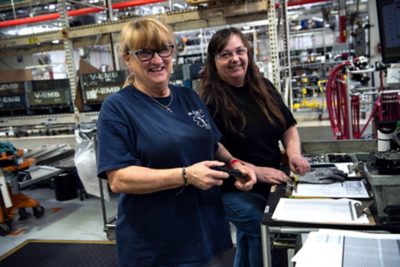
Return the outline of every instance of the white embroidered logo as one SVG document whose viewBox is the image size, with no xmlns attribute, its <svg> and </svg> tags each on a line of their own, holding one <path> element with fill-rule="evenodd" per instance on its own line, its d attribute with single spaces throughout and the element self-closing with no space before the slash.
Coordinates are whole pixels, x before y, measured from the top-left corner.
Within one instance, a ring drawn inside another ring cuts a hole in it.
<svg viewBox="0 0 400 267">
<path fill-rule="evenodd" d="M 188 112 L 188 115 L 193 117 L 193 121 L 200 127 L 204 127 L 206 129 L 211 129 L 211 127 L 209 123 L 208 123 L 206 118 L 202 110 L 196 110 L 198 111 L 194 111 Z"/>
</svg>

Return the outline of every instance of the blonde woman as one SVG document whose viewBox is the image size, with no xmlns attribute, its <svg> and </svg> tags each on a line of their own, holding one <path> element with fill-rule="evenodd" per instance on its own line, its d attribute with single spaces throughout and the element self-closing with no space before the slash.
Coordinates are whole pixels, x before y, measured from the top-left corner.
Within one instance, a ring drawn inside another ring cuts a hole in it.
<svg viewBox="0 0 400 267">
<path fill-rule="evenodd" d="M 235 168 L 239 169 L 246 178 L 235 180 L 235 186 L 240 190 L 251 190 L 256 180 L 254 172 L 236 161 L 233 157 L 219 142 L 221 136 L 198 95 L 191 89 L 174 86 L 169 83 L 175 47 L 175 38 L 170 28 L 156 19 L 143 18 L 127 23 L 121 31 L 120 51 L 130 74 L 128 81 L 123 89 L 107 98 L 102 105 L 98 121 L 98 138 L 99 152 L 98 175 L 108 179 L 111 190 L 120 193 L 116 229 L 117 252 L 119 266 L 153 267 L 158 266 L 226 266 L 226 253 L 232 246 L 229 228 L 224 213 L 220 191 L 220 186 L 230 177 L 226 172 L 214 170 L 210 167 L 223 166 L 232 162 Z"/>
</svg>

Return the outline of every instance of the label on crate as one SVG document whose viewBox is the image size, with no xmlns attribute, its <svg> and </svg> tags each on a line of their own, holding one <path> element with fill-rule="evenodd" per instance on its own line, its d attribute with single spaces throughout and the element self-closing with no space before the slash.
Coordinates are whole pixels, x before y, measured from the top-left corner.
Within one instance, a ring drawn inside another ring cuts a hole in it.
<svg viewBox="0 0 400 267">
<path fill-rule="evenodd" d="M 80 76 L 81 87 L 85 104 L 97 104 L 103 102 L 107 96 L 120 90 L 124 83 L 127 76 L 127 71 L 113 71 L 111 72 L 104 72 L 88 74 Z"/>
<path fill-rule="evenodd" d="M 40 80 L 32 81 L 31 88 L 27 89 L 27 93 L 28 101 L 29 106 L 42 106 L 65 105 L 71 105 L 71 101 L 70 86 L 68 79 L 60 79 L 56 80 Z"/>
<path fill-rule="evenodd" d="M 26 107 L 25 86 L 25 82 L 13 82 L 9 83 L 0 83 L 0 110 L 6 110 L 25 109 Z"/>
<path fill-rule="evenodd" d="M 85 91 L 85 99 L 88 101 L 86 102 L 91 102 L 104 101 L 105 97 L 120 90 L 120 87 L 116 86 L 114 87 L 92 87 Z"/>
</svg>

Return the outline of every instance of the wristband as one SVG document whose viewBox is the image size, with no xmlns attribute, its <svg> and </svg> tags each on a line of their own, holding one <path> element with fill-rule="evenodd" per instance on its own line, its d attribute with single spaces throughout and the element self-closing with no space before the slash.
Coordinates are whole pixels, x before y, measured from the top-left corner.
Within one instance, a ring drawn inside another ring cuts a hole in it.
<svg viewBox="0 0 400 267">
<path fill-rule="evenodd" d="M 243 162 L 239 160 L 234 158 L 235 159 L 230 160 L 230 164 L 232 167 L 235 163 L 239 163 L 243 165 L 245 164 Z"/>
<path fill-rule="evenodd" d="M 187 185 L 188 187 L 188 179 L 186 175 L 186 170 L 184 166 L 182 169 L 182 176 L 185 188 Z"/>
</svg>

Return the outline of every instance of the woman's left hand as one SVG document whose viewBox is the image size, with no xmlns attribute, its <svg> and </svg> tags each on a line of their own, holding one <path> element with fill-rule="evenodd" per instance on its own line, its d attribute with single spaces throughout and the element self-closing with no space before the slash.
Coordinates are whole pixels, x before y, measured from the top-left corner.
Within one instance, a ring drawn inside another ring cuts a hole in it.
<svg viewBox="0 0 400 267">
<path fill-rule="evenodd" d="M 235 178 L 236 180 L 234 184 L 236 188 L 242 191 L 250 191 L 253 187 L 254 185 L 257 181 L 255 172 L 251 169 L 240 162 L 238 162 L 231 166 L 231 167 L 240 171 L 243 175 L 240 177 Z"/>
<path fill-rule="evenodd" d="M 311 168 L 309 163 L 302 155 L 298 154 L 290 156 L 289 157 L 289 164 L 291 171 L 292 171 L 297 174 L 303 175 L 307 172 L 309 172 Z"/>
</svg>

